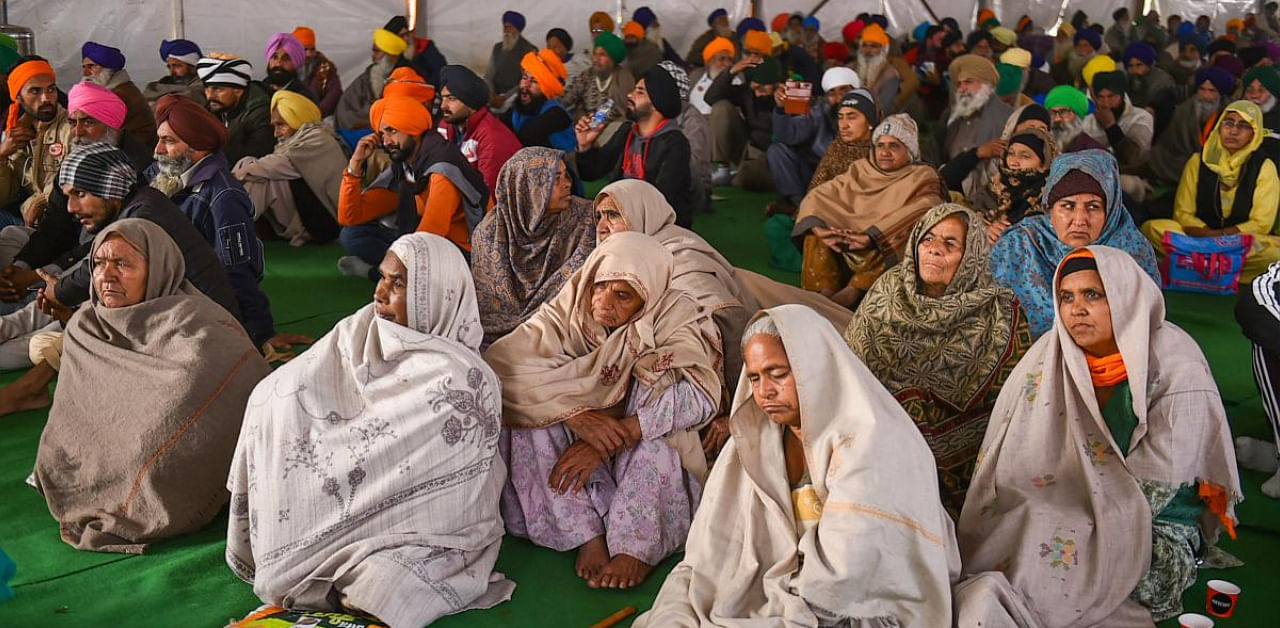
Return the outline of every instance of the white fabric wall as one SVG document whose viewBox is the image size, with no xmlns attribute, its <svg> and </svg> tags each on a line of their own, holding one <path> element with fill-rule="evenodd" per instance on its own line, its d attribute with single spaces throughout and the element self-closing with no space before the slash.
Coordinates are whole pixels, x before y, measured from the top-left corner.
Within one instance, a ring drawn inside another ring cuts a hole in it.
<svg viewBox="0 0 1280 628">
<path fill-rule="evenodd" d="M 841 41 L 842 28 L 860 13 L 883 14 L 888 18 L 890 35 L 900 39 L 923 21 L 936 22 L 920 0 L 831 0 L 814 15 L 821 23 L 820 33 L 829 41 Z M 932 0 L 930 4 L 940 20 L 947 17 L 955 18 L 966 33 L 978 10 L 978 0 Z M 767 26 L 778 13 L 790 13 L 798 11 L 807 15 L 821 0 L 762 0 L 763 19 Z"/>
<path fill-rule="evenodd" d="M 518 11 L 527 18 L 524 37 L 539 48 L 545 46 L 545 34 L 552 28 L 559 27 L 568 31 L 578 52 L 588 49 L 589 31 L 587 21 L 591 13 L 600 10 L 608 12 L 614 17 L 619 32 L 636 8 L 647 5 L 657 14 L 664 36 L 679 53 L 684 56 L 695 38 L 707 29 L 706 16 L 718 6 L 730 12 L 730 22 L 734 25 L 750 11 L 750 0 L 721 0 L 710 2 L 703 0 L 634 0 L 630 1 L 604 0 L 593 2 L 549 2 L 545 0 L 505 0 L 477 5 L 467 1 L 427 0 L 425 17 L 427 32 L 451 63 L 460 63 L 481 71 L 486 67 L 493 45 L 501 39 L 501 15 L 508 10 Z"/>
</svg>

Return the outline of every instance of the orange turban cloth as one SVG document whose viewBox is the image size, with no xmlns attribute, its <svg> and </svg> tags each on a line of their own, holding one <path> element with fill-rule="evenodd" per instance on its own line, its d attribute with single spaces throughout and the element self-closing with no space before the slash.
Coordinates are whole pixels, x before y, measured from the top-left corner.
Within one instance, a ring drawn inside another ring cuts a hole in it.
<svg viewBox="0 0 1280 628">
<path fill-rule="evenodd" d="M 749 51 L 757 53 L 767 57 L 772 55 L 773 43 L 770 37 L 765 32 L 752 30 L 747 32 L 743 39 L 743 45 L 744 51 Z"/>
<path fill-rule="evenodd" d="M 713 57 L 721 52 L 728 52 L 731 58 L 736 55 L 736 49 L 732 41 L 724 37 L 716 37 L 704 47 L 702 55 L 704 63 L 709 63 Z"/>
<path fill-rule="evenodd" d="M 314 30 L 305 26 L 298 26 L 291 34 L 302 43 L 304 47 L 311 48 L 316 48 L 316 35 Z"/>
<path fill-rule="evenodd" d="M 615 24 L 613 19 L 608 13 L 601 11 L 595 11 L 589 18 L 589 29 L 593 30 L 597 29 L 608 32 L 613 32 L 615 28 Z"/>
<path fill-rule="evenodd" d="M 876 43 L 884 47 L 889 45 L 889 38 L 883 27 L 876 23 L 872 23 L 861 31 L 861 41 L 866 42 Z"/>
<path fill-rule="evenodd" d="M 30 60 L 17 65 L 9 71 L 7 82 L 9 93 L 12 102 L 6 120 L 5 131 L 11 130 L 16 124 L 22 112 L 19 96 L 22 89 L 28 81 L 38 76 L 47 75 L 56 80 L 56 74 L 51 65 L 43 60 Z"/>
<path fill-rule="evenodd" d="M 624 36 L 630 36 L 638 38 L 644 38 L 645 32 L 643 25 L 633 20 L 628 22 L 624 25 L 622 30 Z"/>
<path fill-rule="evenodd" d="M 783 12 L 776 15 L 771 22 L 771 30 L 775 32 L 783 32 L 787 30 L 791 14 Z"/>
<path fill-rule="evenodd" d="M 430 113 L 422 103 L 412 98 L 404 96 L 393 96 L 381 98 L 373 104 L 370 111 L 370 125 L 376 131 L 380 131 L 385 125 L 411 135 L 420 135 L 433 127 L 433 123 Z"/>
<path fill-rule="evenodd" d="M 398 96 L 408 97 L 428 105 L 433 102 L 436 94 L 436 89 L 410 67 L 396 68 L 390 75 L 382 93 L 383 98 Z"/>
<path fill-rule="evenodd" d="M 526 53 L 521 62 L 521 68 L 535 79 L 544 95 L 549 99 L 555 99 L 563 93 L 564 89 L 562 81 L 559 77 L 567 74 L 562 63 L 556 57 L 553 63 L 559 67 L 553 68 L 548 62 L 550 57 L 555 57 L 554 53 L 547 55 L 542 53 L 549 52 L 545 50 L 538 53 Z"/>
</svg>

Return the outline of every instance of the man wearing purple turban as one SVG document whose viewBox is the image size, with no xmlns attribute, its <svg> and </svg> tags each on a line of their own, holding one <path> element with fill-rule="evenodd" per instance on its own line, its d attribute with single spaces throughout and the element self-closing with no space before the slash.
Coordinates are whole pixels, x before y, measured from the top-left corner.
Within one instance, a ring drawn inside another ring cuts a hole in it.
<svg viewBox="0 0 1280 628">
<path fill-rule="evenodd" d="M 151 110 L 138 87 L 134 84 L 125 68 L 126 59 L 119 49 L 89 41 L 82 45 L 82 67 L 84 79 L 114 91 L 125 104 L 128 110 L 124 125 L 123 132 L 133 136 L 141 142 L 151 144 L 156 143 L 156 124 Z"/>
<path fill-rule="evenodd" d="M 491 106 L 500 107 L 517 91 L 522 75 L 521 61 L 527 53 L 537 53 L 537 48 L 521 35 L 527 23 L 523 15 L 514 11 L 506 11 L 502 17 L 503 39 L 494 45 L 491 54 L 484 78 L 492 93 Z"/>
<path fill-rule="evenodd" d="M 196 66 L 199 60 L 203 55 L 198 45 L 191 41 L 183 39 L 162 40 L 159 49 L 159 56 L 168 69 L 168 74 L 158 80 L 150 82 L 144 87 L 142 94 L 149 106 L 153 107 L 156 100 L 169 93 L 179 93 L 189 97 L 201 104 L 205 104 L 204 86 L 197 73 Z"/>
<path fill-rule="evenodd" d="M 274 92 L 283 89 L 303 95 L 318 104 L 316 97 L 301 79 L 300 70 L 304 67 L 306 59 L 304 45 L 291 33 L 277 33 L 268 40 L 265 50 L 267 66 L 267 75 L 263 82 Z"/>
</svg>

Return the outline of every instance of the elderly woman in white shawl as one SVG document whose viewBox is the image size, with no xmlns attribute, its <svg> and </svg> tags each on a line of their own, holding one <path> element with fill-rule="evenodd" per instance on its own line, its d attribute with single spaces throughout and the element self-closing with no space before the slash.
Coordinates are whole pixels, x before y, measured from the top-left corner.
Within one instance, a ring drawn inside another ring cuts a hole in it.
<svg viewBox="0 0 1280 628">
<path fill-rule="evenodd" d="M 960 626 L 1146 626 L 1180 614 L 1182 593 L 1195 582 L 1197 557 L 1204 557 L 1224 527 L 1234 538 L 1234 506 L 1241 496 L 1228 425 L 1216 386 L 1204 357 L 1192 337 L 1165 320 L 1161 291 L 1129 254 L 1106 246 L 1092 246 L 1069 253 L 1058 266 L 1054 282 L 1055 329 L 1042 336 L 1014 369 L 996 402 L 958 526 L 965 573 L 972 575 L 955 589 Z"/>
<path fill-rule="evenodd" d="M 420 232 L 398 238 L 382 263 L 373 303 L 345 319 L 302 356 L 279 369 L 257 387 L 250 401 L 228 484 L 232 497 L 226 558 L 234 573 L 251 584 L 262 601 L 281 607 L 328 611 L 349 610 L 372 615 L 394 627 L 420 627 L 446 615 L 474 608 L 487 608 L 509 599 L 515 585 L 494 570 L 504 529 L 497 507 L 506 472 L 498 452 L 500 383 L 478 354 L 482 333 L 471 275 L 457 246 L 438 236 Z"/>
<path fill-rule="evenodd" d="M 687 542 L 685 558 L 671 572 L 650 612 L 636 620 L 636 627 L 711 626 L 851 626 L 862 628 L 898 626 L 948 626 L 952 624 L 951 581 L 960 566 L 951 520 L 940 503 L 933 456 L 913 422 L 822 316 L 801 305 L 785 305 L 759 313 L 743 333 L 744 370 L 734 398 L 730 440 L 713 470 Z"/>
</svg>

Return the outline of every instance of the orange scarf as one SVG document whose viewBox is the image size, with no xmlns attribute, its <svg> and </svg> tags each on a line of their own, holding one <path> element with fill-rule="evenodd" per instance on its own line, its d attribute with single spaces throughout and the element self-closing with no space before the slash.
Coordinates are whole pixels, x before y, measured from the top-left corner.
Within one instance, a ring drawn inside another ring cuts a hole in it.
<svg viewBox="0 0 1280 628">
<path fill-rule="evenodd" d="M 1085 356 L 1089 367 L 1092 382 L 1095 388 L 1102 388 L 1111 387 L 1127 380 L 1127 373 L 1121 353 L 1117 353 L 1101 358 L 1096 358 L 1086 352 Z"/>
</svg>

